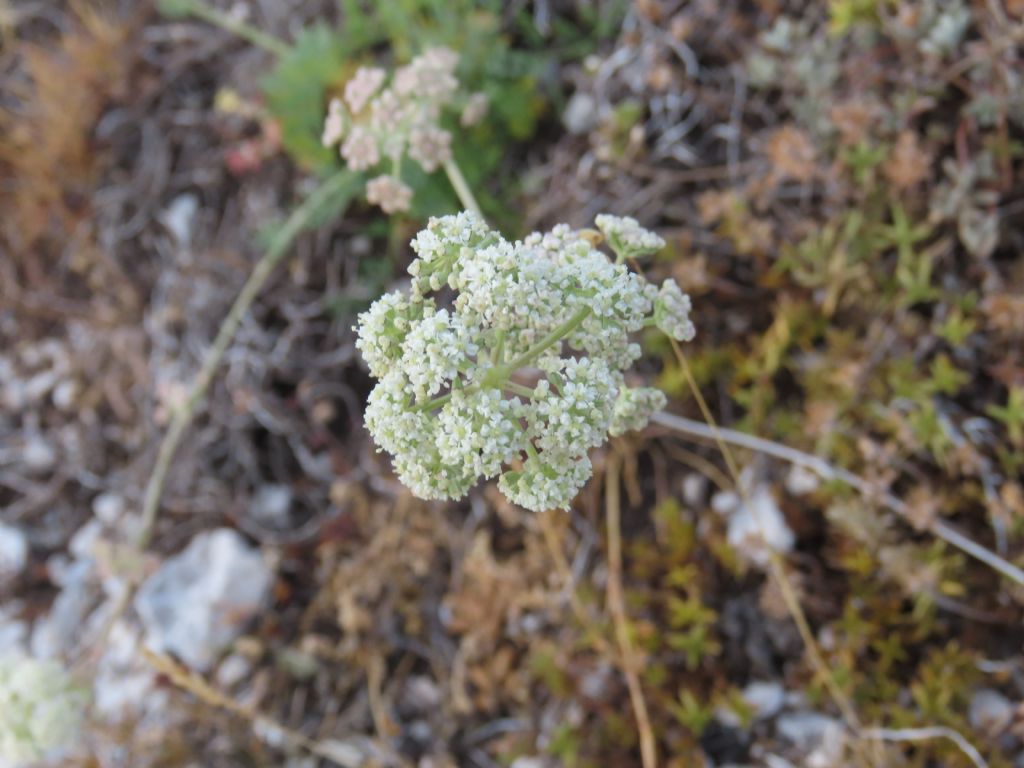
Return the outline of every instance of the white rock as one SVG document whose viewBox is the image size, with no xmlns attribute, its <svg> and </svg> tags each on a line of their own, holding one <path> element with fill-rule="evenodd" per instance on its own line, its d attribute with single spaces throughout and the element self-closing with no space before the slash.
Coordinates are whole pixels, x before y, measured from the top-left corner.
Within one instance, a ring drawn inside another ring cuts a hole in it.
<svg viewBox="0 0 1024 768">
<path fill-rule="evenodd" d="M 289 513 L 293 499 L 293 492 L 289 486 L 276 484 L 267 484 L 258 488 L 250 508 L 253 517 L 263 525 L 274 528 L 287 528 Z"/>
<path fill-rule="evenodd" d="M 124 512 L 125 506 L 124 499 L 120 496 L 116 494 L 107 492 L 100 494 L 93 499 L 92 506 L 93 513 L 104 525 L 111 526 L 117 522 Z"/>
<path fill-rule="evenodd" d="M 125 621 L 118 621 L 112 627 L 104 647 L 104 651 L 97 668 L 93 684 L 93 699 L 95 710 L 103 719 L 112 722 L 119 722 L 145 711 L 160 711 L 166 706 L 167 692 L 156 688 L 156 675 L 151 667 L 143 661 L 138 649 L 139 639 L 138 629 L 132 629 Z"/>
<path fill-rule="evenodd" d="M 51 558 L 48 563 L 52 581 L 61 587 L 48 615 L 34 623 L 31 640 L 31 653 L 37 657 L 59 657 L 73 650 L 78 642 L 99 594 L 93 576 L 91 561 L 76 561 L 66 562 L 59 558 Z"/>
<path fill-rule="evenodd" d="M 971 696 L 968 718 L 972 728 L 980 732 L 991 735 L 997 734 L 1005 728 L 1013 718 L 1014 710 L 1013 704 L 1004 696 L 996 690 L 990 689 L 980 689 Z"/>
<path fill-rule="evenodd" d="M 216 679 L 219 685 L 223 689 L 230 689 L 250 675 L 252 668 L 250 661 L 240 654 L 234 653 L 226 657 L 223 662 L 219 665 L 216 674 Z"/>
<path fill-rule="evenodd" d="M 740 496 L 733 491 L 719 491 L 712 496 L 711 503 L 712 510 L 721 515 L 725 515 L 735 510 L 740 504 Z"/>
<path fill-rule="evenodd" d="M 785 691 L 780 683 L 772 682 L 755 681 L 746 686 L 742 693 L 744 700 L 753 710 L 756 719 L 764 719 L 771 718 L 783 708 L 786 696 Z"/>
<path fill-rule="evenodd" d="M 578 135 L 584 134 L 591 130 L 598 122 L 598 107 L 595 98 L 589 94 L 582 92 L 577 92 L 570 98 L 563 115 L 563 121 L 569 132 Z"/>
<path fill-rule="evenodd" d="M 26 398 L 32 402 L 38 402 L 48 394 L 60 382 L 60 375 L 58 371 L 52 370 L 47 370 L 30 377 L 24 381 L 25 388 L 24 393 Z"/>
<path fill-rule="evenodd" d="M 684 477 L 682 485 L 683 489 L 683 497 L 688 506 L 697 508 L 704 500 L 708 484 L 707 478 L 701 474 L 695 473 L 689 473 Z"/>
<path fill-rule="evenodd" d="M 166 561 L 141 587 L 135 601 L 135 606 L 146 630 L 146 644 L 160 652 L 172 652 L 188 665 L 200 671 L 207 671 L 212 665 L 218 652 L 231 643 L 241 632 L 245 624 L 262 606 L 269 594 L 274 577 L 259 552 L 248 545 L 239 534 L 230 529 L 218 529 L 197 535 L 184 551 Z"/>
<path fill-rule="evenodd" d="M 28 565 L 29 546 L 27 538 L 24 532 L 13 526 L 0 522 L 0 586 L 20 575 Z"/>
<path fill-rule="evenodd" d="M 0 605 L 0 656 L 7 654 L 25 655 L 27 651 L 28 624 L 17 616 L 23 608 L 19 603 L 12 602 L 5 605 Z"/>
<path fill-rule="evenodd" d="M 318 743 L 321 753 L 343 768 L 359 768 L 367 763 L 368 753 L 355 744 L 335 739 L 325 739 Z"/>
<path fill-rule="evenodd" d="M 757 485 L 749 492 L 746 503 L 741 504 L 732 514 L 729 521 L 727 536 L 728 543 L 753 564 L 763 567 L 768 564 L 771 550 L 783 554 L 791 551 L 795 542 L 795 537 L 788 525 L 768 485 Z"/>
<path fill-rule="evenodd" d="M 433 711 L 440 707 L 443 701 L 443 694 L 439 686 L 429 677 L 421 675 L 413 675 L 406 681 L 403 699 L 403 704 L 418 713 Z"/>
<path fill-rule="evenodd" d="M 51 470 L 56 462 L 56 451 L 40 437 L 34 436 L 27 440 L 23 448 L 22 459 L 25 465 L 30 471 L 42 473 Z"/>
<path fill-rule="evenodd" d="M 88 561 L 93 559 L 97 542 L 101 540 L 103 532 L 103 525 L 99 520 L 91 519 L 79 528 L 71 537 L 68 547 L 69 551 L 77 561 Z"/>
<path fill-rule="evenodd" d="M 841 765 L 846 747 L 846 733 L 842 726 L 839 722 L 835 721 L 826 728 L 820 744 L 808 754 L 805 763 L 806 768 L 833 768 L 837 765 Z"/>
<path fill-rule="evenodd" d="M 169 231 L 181 245 L 186 245 L 190 242 L 193 228 L 195 215 L 198 209 L 198 200 L 196 196 L 191 194 L 184 194 L 175 198 L 161 214 L 162 221 Z"/>
<path fill-rule="evenodd" d="M 819 713 L 806 711 L 785 714 L 779 717 L 776 723 L 776 727 L 779 734 L 785 740 L 802 749 L 811 750 L 818 748 L 824 743 L 830 731 L 837 729 L 841 732 L 843 727 L 837 720 Z"/>
<path fill-rule="evenodd" d="M 785 487 L 789 493 L 795 496 L 802 496 L 814 492 L 820 485 L 821 481 L 818 475 L 809 469 L 798 465 L 793 465 L 787 475 L 785 483 Z"/>
<path fill-rule="evenodd" d="M 78 392 L 78 387 L 75 381 L 70 379 L 65 379 L 56 385 L 51 396 L 55 406 L 64 412 L 71 411 L 75 404 Z"/>
</svg>

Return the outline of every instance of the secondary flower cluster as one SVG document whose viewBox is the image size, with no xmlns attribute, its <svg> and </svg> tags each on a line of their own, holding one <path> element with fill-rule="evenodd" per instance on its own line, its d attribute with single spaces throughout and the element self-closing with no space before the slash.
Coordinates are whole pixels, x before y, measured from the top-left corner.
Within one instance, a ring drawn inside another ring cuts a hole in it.
<svg viewBox="0 0 1024 768">
<path fill-rule="evenodd" d="M 499 477 L 499 488 L 512 501 L 534 511 L 566 507 L 592 474 L 588 451 L 612 436 L 643 427 L 652 413 L 666 405 L 664 395 L 656 389 L 626 387 L 623 374 L 642 353 L 630 335 L 654 324 L 680 341 L 693 338 L 689 300 L 671 279 L 658 288 L 627 268 L 625 260 L 657 251 L 665 242 L 630 219 L 603 215 L 596 220 L 600 232 L 577 232 L 564 225 L 511 243 L 489 228 L 478 215 L 468 212 L 434 219 L 411 242 L 417 257 L 410 266 L 411 288 L 384 295 L 359 317 L 357 346 L 378 383 L 370 395 L 364 420 L 379 448 L 391 454 L 400 480 L 422 499 L 462 498 L 480 478 Z M 603 237 L 618 257 L 614 261 L 594 244 Z"/>
<path fill-rule="evenodd" d="M 85 691 L 75 687 L 65 671 L 55 662 L 11 655 L 0 657 L 0 764 L 7 765 L 33 764 L 52 751 L 67 746 L 76 735 L 82 719 L 86 696 Z"/>
<path fill-rule="evenodd" d="M 458 55 L 446 48 L 432 48 L 396 70 L 389 85 L 386 70 L 375 67 L 360 67 L 344 88 L 343 99 L 335 98 L 330 102 L 322 136 L 323 145 L 330 147 L 340 144 L 340 154 L 352 171 L 366 171 L 388 160 L 391 165 L 391 174 L 375 176 L 367 185 L 367 199 L 389 213 L 408 210 L 411 200 L 412 190 L 400 180 L 399 170 L 402 157 L 407 155 L 428 173 L 434 172 L 451 158 L 451 134 L 440 125 L 443 111 L 458 106 L 462 108 L 460 121 L 463 126 L 473 125 L 482 119 L 487 110 L 487 97 L 480 93 L 469 96 L 460 93 L 455 71 Z"/>
</svg>

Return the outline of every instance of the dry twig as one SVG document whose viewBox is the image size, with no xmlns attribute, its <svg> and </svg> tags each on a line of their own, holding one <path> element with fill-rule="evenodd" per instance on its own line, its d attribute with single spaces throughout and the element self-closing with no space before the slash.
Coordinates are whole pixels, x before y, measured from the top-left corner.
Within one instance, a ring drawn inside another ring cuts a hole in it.
<svg viewBox="0 0 1024 768">
<path fill-rule="evenodd" d="M 853 705 L 832 674 L 812 633 L 809 622 L 787 577 L 782 559 L 774 550 L 768 548 L 770 574 L 780 589 L 781 595 L 802 639 L 816 673 L 822 681 L 851 731 L 858 735 L 861 731 L 861 725 Z M 689 387 L 698 403 L 710 435 L 715 441 L 724 459 L 736 489 L 746 506 L 752 508 L 740 476 L 740 470 L 698 386 L 685 356 L 675 339 L 670 338 L 673 350 Z M 763 526 L 759 516 L 754 514 L 755 524 L 763 531 Z"/>
<path fill-rule="evenodd" d="M 638 728 L 643 768 L 657 768 L 656 742 L 638 674 L 635 651 L 633 647 L 623 593 L 622 578 L 621 510 L 619 491 L 619 458 L 613 454 L 609 458 L 606 474 L 606 504 L 608 551 L 608 571 L 607 598 L 609 611 L 612 617 L 623 671 Z"/>
<path fill-rule="evenodd" d="M 886 741 L 917 741 L 944 738 L 953 741 L 968 759 L 978 768 L 988 768 L 987 763 L 977 749 L 958 732 L 950 728 L 939 726 L 902 729 L 871 728 L 865 731 L 864 735 L 870 738 Z"/>
<path fill-rule="evenodd" d="M 726 443 L 768 455 L 810 470 L 826 481 L 837 480 L 853 488 L 870 500 L 876 498 L 885 506 L 906 519 L 909 515 L 906 503 L 890 493 L 877 494 L 867 481 L 850 471 L 833 466 L 823 459 L 775 442 L 727 428 L 717 427 L 664 412 L 659 412 L 652 417 L 652 422 L 685 435 L 714 442 L 720 440 Z M 929 531 L 952 546 L 977 559 L 1018 584 L 1024 586 L 1024 571 L 961 533 L 944 521 L 936 520 L 929 525 Z"/>
</svg>

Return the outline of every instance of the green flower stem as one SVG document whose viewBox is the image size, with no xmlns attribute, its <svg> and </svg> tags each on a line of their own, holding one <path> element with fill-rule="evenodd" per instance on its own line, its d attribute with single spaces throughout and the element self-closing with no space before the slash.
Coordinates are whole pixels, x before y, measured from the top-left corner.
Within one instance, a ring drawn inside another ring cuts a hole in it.
<svg viewBox="0 0 1024 768">
<path fill-rule="evenodd" d="M 201 0 L 164 0 L 160 4 L 161 11 L 170 17 L 191 15 L 237 36 L 278 56 L 284 56 L 291 50 L 288 44 L 242 21 L 236 19 L 211 7 Z"/>
<path fill-rule="evenodd" d="M 515 371 L 532 363 L 546 351 L 578 328 L 590 313 L 590 307 L 586 306 L 578 310 L 574 315 L 561 325 L 554 329 L 519 357 L 508 363 L 490 371 L 484 382 L 496 370 L 507 370 L 504 380 Z"/>
<path fill-rule="evenodd" d="M 483 217 L 481 209 L 454 158 L 449 158 L 444 164 L 444 169 L 449 180 L 461 203 L 466 210 L 472 211 Z"/>
<path fill-rule="evenodd" d="M 496 344 L 492 351 L 492 356 L 491 360 L 492 364 L 498 364 L 503 361 L 504 351 L 504 346 L 506 335 L 506 330 L 500 330 L 496 332 Z"/>
<path fill-rule="evenodd" d="M 295 210 L 276 233 L 265 253 L 257 263 L 233 304 L 203 362 L 200 370 L 193 381 L 184 404 L 173 413 L 170 423 L 160 446 L 155 466 L 146 487 L 143 505 L 140 532 L 136 540 L 137 549 L 143 550 L 148 546 L 156 520 L 165 480 L 175 453 L 200 401 L 210 386 L 222 359 L 244 316 L 277 265 L 287 253 L 296 236 L 305 229 L 323 208 L 324 204 L 351 182 L 351 172 L 344 170 L 329 178 Z"/>
<path fill-rule="evenodd" d="M 551 347 L 569 335 L 583 322 L 590 312 L 590 307 L 583 307 L 565 322 L 553 330 L 516 359 L 508 363 L 494 366 L 490 368 L 479 383 L 470 385 L 460 391 L 469 394 L 482 388 L 507 388 L 512 373 L 532 363 Z M 417 412 L 431 411 L 443 406 L 452 398 L 452 392 L 422 403 L 414 408 Z"/>
<path fill-rule="evenodd" d="M 525 445 L 525 449 L 529 457 L 535 460 L 540 460 L 539 455 L 532 441 L 528 440 Z"/>
<path fill-rule="evenodd" d="M 417 412 L 432 411 L 445 405 L 452 397 L 452 393 L 450 393 L 438 397 L 415 406 L 413 410 Z M 474 385 L 461 390 L 466 393 L 471 393 L 476 391 L 479 387 Z"/>
<path fill-rule="evenodd" d="M 508 381 L 503 385 L 503 389 L 511 394 L 527 398 L 532 399 L 534 395 L 534 390 L 530 388 L 512 381 Z"/>
</svg>

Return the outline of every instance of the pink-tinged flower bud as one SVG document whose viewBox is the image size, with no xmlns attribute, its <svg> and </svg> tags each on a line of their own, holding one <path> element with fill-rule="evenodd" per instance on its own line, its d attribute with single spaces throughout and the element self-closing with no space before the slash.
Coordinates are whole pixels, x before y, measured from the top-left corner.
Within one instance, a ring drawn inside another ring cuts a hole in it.
<svg viewBox="0 0 1024 768">
<path fill-rule="evenodd" d="M 349 134 L 341 148 L 341 155 L 346 161 L 349 168 L 354 171 L 362 171 L 372 167 L 380 161 L 380 154 L 376 139 L 371 132 L 357 125 Z"/>
<path fill-rule="evenodd" d="M 354 115 L 361 112 L 369 100 L 374 96 L 384 83 L 386 76 L 385 70 L 375 67 L 360 67 L 345 86 L 345 100 Z"/>
<path fill-rule="evenodd" d="M 413 129 L 410 136 L 409 156 L 420 165 L 427 173 L 431 173 L 451 158 L 451 137 L 450 132 L 428 125 Z"/>
<path fill-rule="evenodd" d="M 345 118 L 343 105 L 339 99 L 335 98 L 330 101 L 328 110 L 328 114 L 325 120 L 322 137 L 322 144 L 326 147 L 331 147 L 338 143 L 342 138 L 344 134 L 345 124 Z"/>
<path fill-rule="evenodd" d="M 412 190 L 398 179 L 391 176 L 383 175 L 369 181 L 366 188 L 367 200 L 372 204 L 377 205 L 386 213 L 390 214 L 408 210 L 412 199 Z"/>
</svg>

